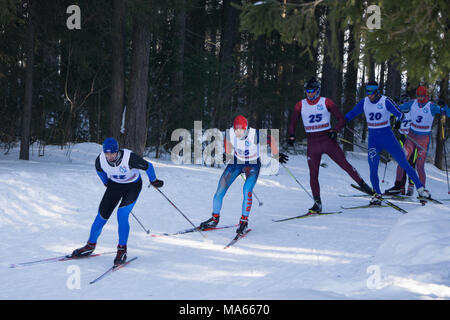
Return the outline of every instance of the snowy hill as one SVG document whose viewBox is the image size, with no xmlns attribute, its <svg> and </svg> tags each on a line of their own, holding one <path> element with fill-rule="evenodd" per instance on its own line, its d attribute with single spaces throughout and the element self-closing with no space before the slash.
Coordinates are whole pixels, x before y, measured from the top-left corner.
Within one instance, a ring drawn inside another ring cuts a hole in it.
<svg viewBox="0 0 450 320">
<path fill-rule="evenodd" d="M 450 299 L 450 201 L 444 205 L 428 204 L 424 207 L 416 204 L 396 203 L 409 212 L 405 215 L 389 207 L 354 210 L 343 210 L 342 214 L 306 218 L 276 223 L 271 220 L 302 214 L 312 205 L 311 199 L 281 166 L 278 175 L 261 175 L 254 191 L 264 205 L 254 202 L 248 225 L 254 230 L 233 247 L 224 251 L 224 246 L 235 234 L 234 228 L 206 232 L 206 241 L 197 233 L 166 237 L 152 237 L 145 233 L 134 218 L 130 216 L 131 231 L 128 243 L 128 257 L 140 257 L 125 268 L 92 285 L 91 281 L 112 265 L 113 254 L 82 260 L 42 264 L 11 269 L 10 264 L 65 255 L 85 243 L 105 188 L 95 173 L 94 161 L 101 149 L 99 144 L 85 143 L 72 146 L 70 151 L 47 145 L 45 157 L 38 157 L 35 152 L 30 161 L 18 160 L 18 149 L 12 149 L 8 155 L 0 154 L 0 230 L 3 239 L 2 258 L 0 264 L 0 299 L 292 299 Z M 190 165 L 176 165 L 167 160 L 147 159 L 154 164 L 157 176 L 166 182 L 162 190 L 195 224 L 210 217 L 213 197 L 222 169 Z M 133 212 L 152 233 L 173 232 L 189 228 L 190 224 L 155 190 L 147 188 L 148 178 L 143 174 L 144 186 Z M 323 159 L 329 166 L 319 170 L 324 211 L 339 210 L 341 205 L 367 204 L 366 198 L 345 198 L 338 195 L 359 193 L 350 186 L 353 181 L 325 155 Z M 240 216 L 243 180 L 237 179 L 225 196 L 220 225 L 236 224 Z M 435 199 L 448 199 L 446 173 L 426 163 L 427 186 Z M 103 230 L 95 252 L 115 251 L 117 243 L 117 222 L 115 212 Z M 287 166 L 309 191 L 309 175 L 305 156 L 291 156 Z M 352 153 L 348 158 L 365 180 L 369 182 L 369 171 L 365 153 Z M 393 185 L 396 167 L 391 161 L 388 166 L 383 190 Z M 72 284 L 74 272 L 79 272 L 79 287 Z M 384 171 L 384 165 L 380 165 L 380 181 Z"/>
</svg>

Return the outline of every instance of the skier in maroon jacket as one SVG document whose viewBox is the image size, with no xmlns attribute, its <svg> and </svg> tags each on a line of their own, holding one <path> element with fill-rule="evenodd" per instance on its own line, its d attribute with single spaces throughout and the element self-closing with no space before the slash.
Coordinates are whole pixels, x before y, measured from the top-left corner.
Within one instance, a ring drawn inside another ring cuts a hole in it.
<svg viewBox="0 0 450 320">
<path fill-rule="evenodd" d="M 297 103 L 292 115 L 288 131 L 289 135 L 288 144 L 293 146 L 295 139 L 295 131 L 297 123 L 300 117 L 302 118 L 307 138 L 307 158 L 310 174 L 310 184 L 315 204 L 309 209 L 308 213 L 322 213 L 322 205 L 320 195 L 320 187 L 318 177 L 321 158 L 324 152 L 345 171 L 349 174 L 352 179 L 368 194 L 374 194 L 373 190 L 367 185 L 353 166 L 346 160 L 345 155 L 337 142 L 337 134 L 345 125 L 345 117 L 331 99 L 320 96 L 320 84 L 314 77 L 305 84 L 306 98 Z M 331 114 L 339 121 L 334 128 L 331 127 Z"/>
</svg>

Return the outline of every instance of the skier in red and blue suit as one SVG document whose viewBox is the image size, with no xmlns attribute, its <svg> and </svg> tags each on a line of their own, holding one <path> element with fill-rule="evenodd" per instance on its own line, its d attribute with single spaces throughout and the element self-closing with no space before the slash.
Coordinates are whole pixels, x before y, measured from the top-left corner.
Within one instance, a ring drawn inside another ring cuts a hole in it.
<svg viewBox="0 0 450 320">
<path fill-rule="evenodd" d="M 233 154 L 232 160 L 229 161 L 219 181 L 217 188 L 213 198 L 212 217 L 200 224 L 200 229 L 215 228 L 219 222 L 223 199 L 228 189 L 235 180 L 241 173 L 245 173 L 246 179 L 243 188 L 243 198 L 241 216 L 238 227 L 236 231 L 239 235 L 245 233 L 248 227 L 248 219 L 252 205 L 252 196 L 253 190 L 258 178 L 261 165 L 260 158 L 260 131 L 256 129 L 249 127 L 247 119 L 243 115 L 238 115 L 233 122 L 233 127 L 228 130 L 224 141 L 225 150 L 224 159 L 225 163 L 227 156 Z M 281 163 L 286 163 L 289 157 L 283 153 L 279 153 L 277 143 L 272 136 L 267 136 L 267 143 L 271 148 L 272 156 Z"/>
</svg>

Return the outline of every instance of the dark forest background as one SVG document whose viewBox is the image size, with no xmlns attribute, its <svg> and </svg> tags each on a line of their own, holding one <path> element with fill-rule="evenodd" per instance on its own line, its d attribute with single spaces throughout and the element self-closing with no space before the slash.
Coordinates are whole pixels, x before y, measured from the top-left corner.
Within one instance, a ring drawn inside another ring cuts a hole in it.
<svg viewBox="0 0 450 320">
<path fill-rule="evenodd" d="M 156 150 L 156 157 L 170 150 L 174 143 L 170 141 L 172 131 L 178 128 L 193 129 L 194 120 L 201 120 L 204 128 L 228 129 L 237 113 L 248 117 L 252 128 L 280 128 L 280 141 L 284 145 L 289 118 L 296 102 L 304 97 L 303 85 L 311 76 L 317 76 L 322 82 L 322 95 L 333 99 L 345 114 L 364 94 L 364 84 L 372 79 L 378 81 L 384 94 L 396 99 L 405 92 L 414 98 L 415 89 L 420 84 L 427 86 L 433 99 L 447 101 L 450 66 L 449 33 L 449 1 L 372 1 L 347 0 L 337 1 L 318 0 L 314 1 L 174 0 L 158 1 L 154 0 L 0 0 L 0 141 L 6 150 L 20 144 L 20 159 L 28 159 L 30 143 L 64 145 L 79 142 L 102 142 L 105 137 L 114 136 L 126 147 L 142 155 L 147 150 Z M 442 168 L 446 121 L 437 115 L 433 136 L 435 165 Z M 81 28 L 71 30 L 66 26 L 73 13 L 66 10 L 71 4 L 80 7 Z M 368 28 L 368 19 L 374 19 L 367 9 L 371 4 L 380 8 L 381 28 L 375 29 Z M 364 136 L 364 118 L 360 117 L 350 124 Z M 298 142 L 305 135 L 300 124 L 297 130 Z M 344 139 L 355 141 L 350 132 L 344 131 Z M 346 144 L 344 150 L 352 150 L 352 145 Z"/>
</svg>

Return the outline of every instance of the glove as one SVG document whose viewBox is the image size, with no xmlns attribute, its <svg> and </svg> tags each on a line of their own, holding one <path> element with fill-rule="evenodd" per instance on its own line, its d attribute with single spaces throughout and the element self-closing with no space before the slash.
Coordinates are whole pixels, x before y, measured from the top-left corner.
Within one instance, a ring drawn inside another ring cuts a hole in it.
<svg viewBox="0 0 450 320">
<path fill-rule="evenodd" d="M 278 161 L 283 164 L 287 163 L 287 162 L 289 158 L 286 154 L 282 153 L 279 153 L 278 157 Z"/>
<path fill-rule="evenodd" d="M 396 130 L 400 129 L 401 124 L 405 117 L 404 113 L 402 113 L 401 117 L 395 122 L 394 129 Z"/>
<path fill-rule="evenodd" d="M 438 105 L 441 107 L 445 107 L 445 101 L 443 99 L 439 99 L 438 101 Z"/>
<path fill-rule="evenodd" d="M 294 135 L 290 135 L 288 140 L 287 141 L 288 145 L 292 147 L 294 146 L 295 137 Z"/>
<path fill-rule="evenodd" d="M 335 141 L 337 140 L 337 131 L 333 129 L 332 129 L 326 134 L 330 137 L 329 138 Z"/>
<path fill-rule="evenodd" d="M 152 183 L 151 181 L 152 186 L 154 186 L 156 188 L 161 188 L 164 184 L 165 183 L 161 180 L 155 179 Z"/>
<path fill-rule="evenodd" d="M 223 163 L 226 164 L 227 162 L 227 155 L 224 151 L 223 156 Z"/>
</svg>

